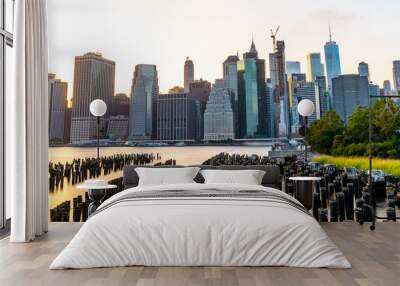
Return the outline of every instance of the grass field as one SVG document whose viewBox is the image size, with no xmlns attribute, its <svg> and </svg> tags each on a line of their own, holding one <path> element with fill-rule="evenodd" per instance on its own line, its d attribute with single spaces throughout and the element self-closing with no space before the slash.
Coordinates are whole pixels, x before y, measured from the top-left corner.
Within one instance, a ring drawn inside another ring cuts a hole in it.
<svg viewBox="0 0 400 286">
<path fill-rule="evenodd" d="M 319 162 L 325 164 L 333 164 L 339 167 L 355 167 L 362 170 L 368 170 L 369 166 L 368 161 L 368 157 L 337 157 L 321 155 L 322 156 L 314 156 L 313 161 Z M 396 176 L 400 176 L 400 160 L 394 159 L 388 159 L 374 158 L 372 161 L 372 168 L 381 170 L 385 172 Z"/>
</svg>

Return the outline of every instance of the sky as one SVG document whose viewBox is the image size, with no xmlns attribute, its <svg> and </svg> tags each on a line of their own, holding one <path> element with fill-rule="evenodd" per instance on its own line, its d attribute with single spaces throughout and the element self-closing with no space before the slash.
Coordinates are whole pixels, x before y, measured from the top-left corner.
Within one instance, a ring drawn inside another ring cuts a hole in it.
<svg viewBox="0 0 400 286">
<path fill-rule="evenodd" d="M 196 80 L 201 78 L 211 81 L 222 77 L 222 63 L 227 56 L 248 51 L 253 36 L 260 58 L 267 60 L 267 77 L 269 73 L 268 54 L 273 51 L 270 30 L 280 25 L 280 29 L 277 39 L 286 41 L 286 60 L 300 61 L 302 65 L 302 72 L 306 73 L 306 55 L 311 52 L 320 52 L 323 58 L 323 46 L 329 38 L 328 25 L 330 20 L 332 27 L 333 38 L 339 45 L 343 73 L 357 73 L 358 62 L 365 61 L 370 65 L 371 80 L 380 85 L 388 78 L 393 84 L 392 61 L 400 59 L 399 17 L 400 0 L 250 0 L 113 0 L 48 0 L 48 11 L 50 72 L 56 73 L 57 77 L 69 83 L 69 96 L 72 96 L 74 57 L 90 51 L 102 52 L 103 56 L 116 62 L 116 93 L 123 92 L 129 95 L 132 81 L 134 66 L 138 64 L 156 64 L 158 69 L 160 91 L 165 92 L 174 85 L 183 85 L 183 68 L 186 55 L 194 61 Z"/>
</svg>

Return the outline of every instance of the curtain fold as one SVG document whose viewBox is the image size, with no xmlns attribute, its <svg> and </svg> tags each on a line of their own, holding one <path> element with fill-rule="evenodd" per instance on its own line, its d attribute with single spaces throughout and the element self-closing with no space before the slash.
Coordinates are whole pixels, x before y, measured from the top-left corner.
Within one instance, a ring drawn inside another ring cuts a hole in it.
<svg viewBox="0 0 400 286">
<path fill-rule="evenodd" d="M 13 90 L 11 98 L 6 98 L 6 163 L 7 167 L 6 176 L 6 187 L 11 189 L 11 233 L 10 242 L 26 242 L 30 241 L 46 232 L 48 228 L 48 137 L 48 60 L 46 0 L 15 0 L 14 41 L 13 55 L 14 53 Z"/>
</svg>

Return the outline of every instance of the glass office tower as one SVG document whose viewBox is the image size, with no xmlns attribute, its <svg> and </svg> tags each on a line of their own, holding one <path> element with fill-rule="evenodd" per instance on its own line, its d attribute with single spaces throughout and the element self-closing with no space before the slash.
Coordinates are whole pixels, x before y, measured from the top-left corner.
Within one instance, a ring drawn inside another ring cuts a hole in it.
<svg viewBox="0 0 400 286">
<path fill-rule="evenodd" d="M 337 77 L 341 75 L 342 74 L 341 69 L 340 57 L 339 52 L 339 47 L 336 42 L 331 40 L 325 44 L 324 48 L 325 52 L 326 72 L 327 76 L 328 88 L 331 93 L 332 89 L 332 79 Z"/>
</svg>

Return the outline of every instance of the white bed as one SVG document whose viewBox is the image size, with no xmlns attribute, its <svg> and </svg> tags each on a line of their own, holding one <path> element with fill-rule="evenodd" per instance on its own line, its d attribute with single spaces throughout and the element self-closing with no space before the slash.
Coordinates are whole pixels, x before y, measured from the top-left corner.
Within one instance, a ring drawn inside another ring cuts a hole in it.
<svg viewBox="0 0 400 286">
<path fill-rule="evenodd" d="M 350 268 L 350 263 L 327 235 L 314 218 L 292 205 L 299 202 L 279 190 L 252 185 L 226 184 L 194 184 L 177 184 L 161 186 L 147 186 L 131 188 L 112 197 L 100 206 L 98 212 L 87 221 L 68 245 L 51 264 L 50 269 L 108 267 L 135 265 L 156 266 L 276 266 L 311 267 Z M 187 195 L 155 198 L 121 199 L 136 195 L 140 192 L 162 192 L 175 190 L 202 193 L 217 192 L 262 191 L 273 199 L 267 199 L 233 195 L 224 197 L 212 196 L 192 197 Z"/>
</svg>

